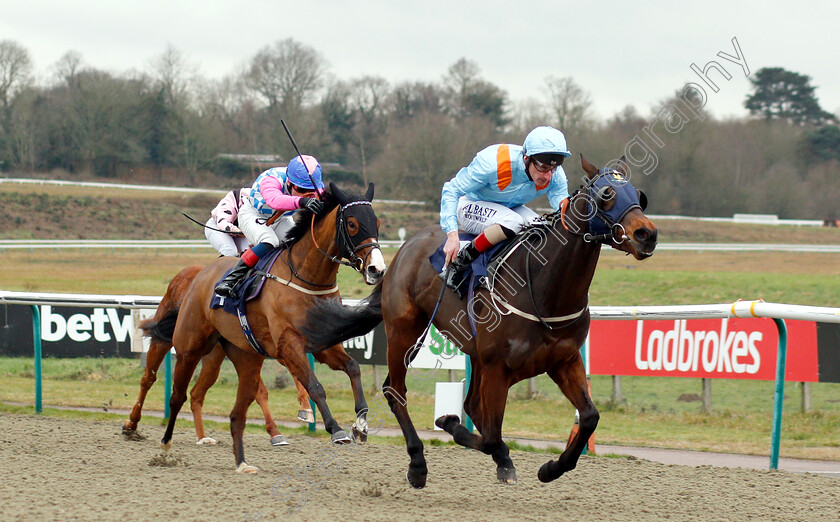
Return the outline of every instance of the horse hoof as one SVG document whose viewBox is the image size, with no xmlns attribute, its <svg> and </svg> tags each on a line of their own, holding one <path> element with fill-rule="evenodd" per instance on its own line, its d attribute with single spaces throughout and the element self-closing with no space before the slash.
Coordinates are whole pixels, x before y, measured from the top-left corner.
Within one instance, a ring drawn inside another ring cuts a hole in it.
<svg viewBox="0 0 840 522">
<path fill-rule="evenodd" d="M 426 483 L 426 474 L 414 473 L 409 469 L 406 474 L 406 478 L 408 482 L 413 488 L 417 489 L 421 489 L 425 487 Z"/>
<path fill-rule="evenodd" d="M 448 432 L 449 430 L 445 427 L 450 423 L 460 424 L 460 420 L 459 416 L 452 414 L 442 416 L 435 420 L 435 425 L 440 428 Z"/>
<path fill-rule="evenodd" d="M 214 439 L 210 437 L 206 437 L 202 438 L 195 443 L 198 445 L 216 445 L 218 442 Z"/>
<path fill-rule="evenodd" d="M 538 478 L 541 482 L 546 483 L 550 482 L 560 477 L 564 472 L 557 473 L 556 477 L 551 475 L 553 475 L 549 468 L 556 461 L 549 461 L 541 466 L 538 472 Z"/>
<path fill-rule="evenodd" d="M 236 469 L 236 473 L 242 473 L 255 474 L 258 472 L 258 468 L 254 466 L 249 465 L 243 461 L 244 462 L 240 463 Z"/>
<path fill-rule="evenodd" d="M 125 420 L 122 429 L 123 433 L 130 433 L 128 434 L 135 432 L 137 428 L 137 423 L 135 423 L 130 420 Z"/>
<path fill-rule="evenodd" d="M 163 442 L 160 443 L 160 447 L 162 451 L 162 452 L 167 453 L 169 452 L 172 446 L 172 444 L 171 439 L 170 441 L 165 443 Z"/>
<path fill-rule="evenodd" d="M 348 434 L 343 430 L 339 430 L 331 435 L 331 439 L 332 443 L 341 445 L 351 443 L 352 441 Z"/>
<path fill-rule="evenodd" d="M 363 444 L 367 442 L 368 434 L 367 430 L 361 430 L 354 425 L 352 429 L 353 439 L 358 443 Z"/>
<path fill-rule="evenodd" d="M 504 484 L 515 485 L 518 481 L 515 468 L 497 468 L 497 478 L 499 482 Z"/>
<path fill-rule="evenodd" d="M 290 444 L 282 434 L 279 434 L 273 437 L 272 437 L 270 441 L 272 446 L 283 446 L 288 445 Z"/>
<path fill-rule="evenodd" d="M 297 417 L 301 422 L 308 423 L 314 423 L 315 419 L 313 411 L 311 410 L 300 409 L 298 412 Z"/>
</svg>

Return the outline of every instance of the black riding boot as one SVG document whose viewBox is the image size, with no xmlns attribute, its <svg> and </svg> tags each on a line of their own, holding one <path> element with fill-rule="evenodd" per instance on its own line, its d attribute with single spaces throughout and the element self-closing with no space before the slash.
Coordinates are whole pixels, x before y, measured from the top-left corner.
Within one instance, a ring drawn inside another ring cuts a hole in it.
<svg viewBox="0 0 840 522">
<path fill-rule="evenodd" d="M 446 273 L 445 282 L 447 286 L 459 293 L 460 274 L 477 258 L 480 253 L 472 242 L 461 250 L 455 259 L 450 263 L 450 267 Z"/>
<path fill-rule="evenodd" d="M 239 259 L 234 267 L 228 275 L 218 283 L 215 289 L 215 293 L 221 296 L 233 299 L 236 299 L 236 288 L 245 278 L 247 274 L 251 269 L 242 259 Z"/>
</svg>

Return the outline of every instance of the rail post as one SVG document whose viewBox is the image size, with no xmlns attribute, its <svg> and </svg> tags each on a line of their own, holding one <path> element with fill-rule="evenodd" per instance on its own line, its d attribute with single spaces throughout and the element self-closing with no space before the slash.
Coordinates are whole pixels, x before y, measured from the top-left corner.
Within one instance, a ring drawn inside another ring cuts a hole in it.
<svg viewBox="0 0 840 522">
<path fill-rule="evenodd" d="M 309 401 L 311 410 L 312 408 L 313 417 L 313 421 L 310 423 L 308 425 L 309 432 L 313 433 L 316 431 L 317 413 L 317 406 L 314 402 L 310 396 Z M 314 373 L 315 367 L 315 362 L 314 357 L 311 353 L 307 353 L 307 358 L 309 362 L 311 368 Z"/>
<path fill-rule="evenodd" d="M 164 401 L 164 418 L 169 419 L 171 411 L 170 410 L 170 403 L 172 388 L 172 382 L 173 378 L 172 373 L 172 350 L 170 347 L 165 356 L 165 378 Z"/>
<path fill-rule="evenodd" d="M 40 312 L 38 305 L 30 305 L 33 316 L 33 334 L 34 356 L 35 392 L 35 405 L 36 413 L 42 413 L 42 352 L 41 335 Z"/>
<path fill-rule="evenodd" d="M 774 411 L 771 434 L 771 444 L 770 465 L 769 469 L 773 470 L 778 469 L 782 416 L 784 393 L 786 358 L 787 330 L 786 325 L 783 319 L 774 319 L 779 332 L 779 336 L 777 358 L 777 367 L 774 400 Z"/>
</svg>

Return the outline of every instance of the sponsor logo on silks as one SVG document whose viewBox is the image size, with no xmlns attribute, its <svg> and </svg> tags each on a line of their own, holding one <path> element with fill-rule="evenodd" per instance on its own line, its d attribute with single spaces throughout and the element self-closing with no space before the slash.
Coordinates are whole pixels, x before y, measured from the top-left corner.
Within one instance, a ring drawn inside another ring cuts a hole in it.
<svg viewBox="0 0 840 522">
<path fill-rule="evenodd" d="M 762 342 L 763 332 L 728 331 L 728 319 L 722 319 L 720 331 L 694 331 L 686 328 L 686 320 L 675 320 L 673 329 L 665 331 L 655 329 L 644 333 L 644 321 L 637 321 L 635 355 L 635 365 L 638 370 L 657 371 L 697 372 L 701 366 L 703 371 L 711 373 L 755 374 L 760 370 L 761 358 L 756 343 Z"/>
<path fill-rule="evenodd" d="M 479 204 L 472 203 L 467 205 L 463 209 L 463 213 L 465 218 L 473 221 L 484 222 L 489 218 L 494 216 L 498 211 L 492 208 L 479 205 Z"/>
<path fill-rule="evenodd" d="M 116 308 L 93 308 L 92 313 L 88 315 L 79 313 L 66 318 L 60 314 L 52 312 L 52 305 L 41 305 L 41 341 L 53 342 L 60 341 L 67 337 L 76 342 L 85 342 L 92 338 L 99 342 L 111 341 L 112 337 L 118 342 L 125 342 L 134 326 L 131 314 L 126 314 L 121 321 Z M 110 324 L 110 328 L 105 327 Z"/>
</svg>

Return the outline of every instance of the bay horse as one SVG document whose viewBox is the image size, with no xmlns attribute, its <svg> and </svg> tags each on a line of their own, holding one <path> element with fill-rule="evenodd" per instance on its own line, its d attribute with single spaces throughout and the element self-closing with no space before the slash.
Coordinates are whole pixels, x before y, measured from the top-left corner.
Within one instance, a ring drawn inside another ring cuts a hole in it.
<svg viewBox="0 0 840 522">
<path fill-rule="evenodd" d="M 123 432 L 127 437 L 135 434 L 142 414 L 142 410 L 148 391 L 156 381 L 159 368 L 172 344 L 170 337 L 162 333 L 160 328 L 154 328 L 167 314 L 179 307 L 191 283 L 204 265 L 192 265 L 181 270 L 170 282 L 153 317 L 140 323 L 139 327 L 150 340 L 144 373 L 141 379 L 139 396 L 123 426 Z M 202 358 L 201 369 L 196 382 L 190 391 L 190 407 L 193 415 L 197 444 L 216 444 L 215 440 L 205 435 L 202 413 L 204 399 L 208 390 L 217 381 L 225 354 L 220 344 L 216 344 L 212 351 Z M 259 389 L 255 399 L 262 411 L 265 419 L 265 428 L 271 438 L 272 445 L 278 446 L 288 444 L 284 437 L 279 431 L 272 418 L 268 403 L 268 392 L 264 382 L 260 379 Z M 297 379 L 293 377 L 297 392 L 297 399 L 300 405 L 297 417 L 304 422 L 313 422 L 314 418 L 309 401 L 309 396 L 305 389 Z"/>
<path fill-rule="evenodd" d="M 581 452 L 597 425 L 600 416 L 588 393 L 585 369 L 579 350 L 589 331 L 588 292 L 603 243 L 642 260 L 652 255 L 657 242 L 657 228 L 643 213 L 646 197 L 629 183 L 623 157 L 614 169 L 599 169 L 580 156 L 585 175 L 583 187 L 562 203 L 560 210 L 547 216 L 545 225 L 532 226 L 520 233 L 521 245 L 510 252 L 491 276 L 486 288 L 477 289 L 473 300 L 461 301 L 454 291 L 442 289 L 443 281 L 428 259 L 446 239 L 439 227 L 426 228 L 407 240 L 393 260 L 381 284 L 356 307 L 343 306 L 337 302 L 321 302 L 311 310 L 305 331 L 313 351 L 365 332 L 384 320 L 388 346 L 388 373 L 382 388 L 403 432 L 410 460 L 406 477 L 413 488 L 423 488 L 427 482 L 427 468 L 422 444 L 406 407 L 406 373 L 430 321 L 470 357 L 472 378 L 463 407 L 481 435 L 470 433 L 456 415 L 441 416 L 435 424 L 452 435 L 456 443 L 491 455 L 497 466 L 497 480 L 514 485 L 518 478 L 501 433 L 509 387 L 518 382 L 546 372 L 580 414 L 579 429 L 557 461 L 549 461 L 539 468 L 538 478 L 546 483 L 575 468 Z"/>
<path fill-rule="evenodd" d="M 170 402 L 171 415 L 161 442 L 162 451 L 169 452 L 176 418 L 186 398 L 186 389 L 198 363 L 218 342 L 235 367 L 239 380 L 236 402 L 230 414 L 230 428 L 237 472 L 255 473 L 259 470 L 245 462 L 242 438 L 247 412 L 259 389 L 259 373 L 266 356 L 280 360 L 302 384 L 316 404 L 333 442 L 341 445 L 352 440 L 333 417 L 328 407 L 324 390 L 309 366 L 305 351 L 306 341 L 300 331 L 308 309 L 316 302 L 330 297 L 339 298 L 336 277 L 340 263 L 347 264 L 363 274 L 365 282 L 372 285 L 379 283 L 385 272 L 384 258 L 377 242 L 379 223 L 371 205 L 374 188 L 372 183 L 364 196 L 348 193 L 331 183 L 324 195 L 325 211 L 316 216 L 306 209 L 298 211 L 295 226 L 286 234 L 290 245 L 273 265 L 260 295 L 247 303 L 246 311 L 252 334 L 266 355 L 259 354 L 249 343 L 237 317 L 210 306 L 216 284 L 234 263 L 234 258 L 219 258 L 196 274 L 179 308 L 169 313 L 157 324 L 170 326 L 177 359 Z M 355 399 L 356 420 L 353 425 L 354 437 L 367 438 L 366 402 L 358 363 L 348 355 L 337 342 L 334 349 L 339 356 L 332 360 L 315 353 L 316 360 L 341 367 L 350 377 Z"/>
</svg>

